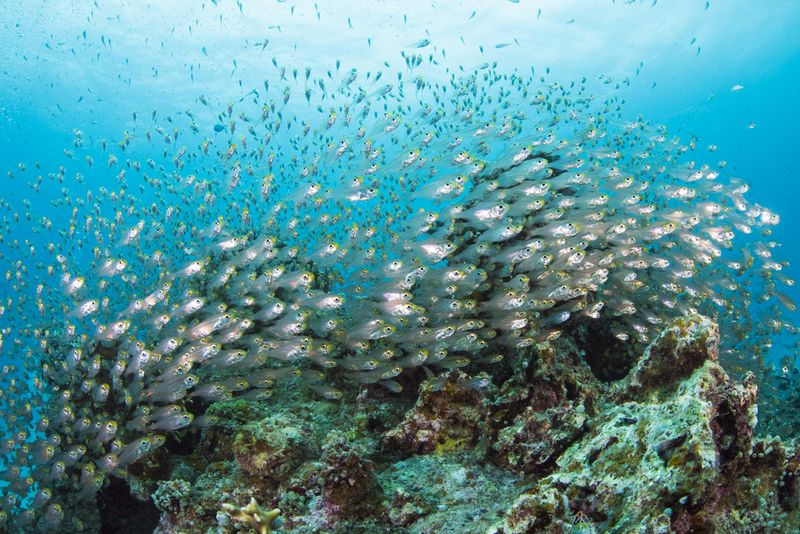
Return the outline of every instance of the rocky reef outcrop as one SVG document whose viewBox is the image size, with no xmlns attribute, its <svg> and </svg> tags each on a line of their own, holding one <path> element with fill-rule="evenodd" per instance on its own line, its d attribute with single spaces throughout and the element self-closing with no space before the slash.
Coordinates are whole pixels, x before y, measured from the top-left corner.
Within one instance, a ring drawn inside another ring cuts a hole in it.
<svg viewBox="0 0 800 534">
<path fill-rule="evenodd" d="M 778 488 L 786 487 L 786 477 L 793 481 L 797 450 L 769 448 L 776 463 L 766 470 L 759 451 L 766 445 L 762 440 L 754 443 L 753 434 L 757 419 L 756 388 L 752 381 L 736 384 L 717 363 L 718 329 L 708 318 L 695 316 L 675 320 L 650 346 L 626 378 L 608 388 L 596 415 L 586 421 L 585 430 L 557 459 L 549 474 L 522 493 L 490 532 L 561 532 L 577 528 L 611 532 L 721 532 L 772 531 L 779 525 L 797 525 L 797 495 L 780 499 Z"/>
<path fill-rule="evenodd" d="M 471 376 L 461 369 L 421 381 L 418 395 L 394 395 L 376 387 L 363 388 L 353 401 L 316 402 L 289 391 L 266 402 L 229 401 L 215 404 L 210 413 L 224 416 L 209 423 L 191 450 L 170 454 L 167 480 L 128 480 L 136 496 L 154 503 L 162 517 L 157 532 L 233 532 L 254 526 L 273 532 L 485 532 L 501 534 L 536 532 L 791 532 L 800 526 L 800 452 L 795 443 L 757 435 L 757 389 L 752 377 L 734 381 L 718 363 L 719 330 L 712 320 L 696 314 L 675 320 L 653 341 L 623 379 L 608 383 L 595 376 L 581 351 L 569 337 L 544 343 L 507 359 L 504 376 Z"/>
</svg>

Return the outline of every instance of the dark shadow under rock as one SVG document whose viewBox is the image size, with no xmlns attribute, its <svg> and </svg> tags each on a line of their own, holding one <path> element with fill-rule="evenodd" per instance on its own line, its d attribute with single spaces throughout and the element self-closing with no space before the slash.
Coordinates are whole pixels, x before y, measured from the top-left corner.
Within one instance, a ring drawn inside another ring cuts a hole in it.
<svg viewBox="0 0 800 534">
<path fill-rule="evenodd" d="M 617 338 L 614 334 L 611 323 L 607 321 L 586 319 L 576 321 L 574 325 L 570 325 L 566 332 L 566 336 L 571 338 L 582 353 L 583 358 L 597 379 L 604 382 L 613 382 L 624 378 L 636 363 L 640 355 L 635 349 L 635 345 Z"/>
<path fill-rule="evenodd" d="M 101 534 L 151 534 L 158 524 L 160 515 L 159 511 L 152 502 L 144 502 L 133 497 L 126 482 L 117 478 L 111 478 L 109 483 L 102 491 L 98 493 L 97 500 L 100 512 L 101 526 Z"/>
</svg>

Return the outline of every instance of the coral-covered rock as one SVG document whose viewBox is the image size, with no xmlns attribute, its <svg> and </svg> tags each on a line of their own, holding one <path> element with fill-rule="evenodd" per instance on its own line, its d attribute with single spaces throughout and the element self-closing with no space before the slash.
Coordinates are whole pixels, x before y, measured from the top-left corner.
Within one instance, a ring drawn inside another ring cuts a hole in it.
<svg viewBox="0 0 800 534">
<path fill-rule="evenodd" d="M 389 516 L 390 522 L 394 527 L 407 527 L 420 519 L 429 513 L 429 508 L 422 498 L 417 495 L 408 493 L 399 487 L 392 497 Z"/>
<path fill-rule="evenodd" d="M 163 512 L 156 533 L 167 534 L 189 532 L 205 532 L 213 526 L 217 525 L 217 516 L 224 502 L 247 503 L 252 497 L 263 498 L 262 494 L 258 493 L 258 488 L 241 484 L 240 479 L 241 471 L 234 461 L 209 463 L 203 473 L 190 482 L 177 478 L 161 482 L 152 499 Z"/>
<path fill-rule="evenodd" d="M 508 508 L 514 499 L 514 490 L 522 482 L 520 476 L 486 462 L 475 462 L 473 458 L 458 451 L 450 454 L 436 455 L 416 455 L 389 465 L 377 474 L 387 496 L 386 505 L 391 526 L 388 532 L 431 533 L 463 533 L 482 532 Z"/>
<path fill-rule="evenodd" d="M 308 433 L 306 428 L 299 421 L 279 416 L 271 416 L 259 421 L 251 422 L 239 428 L 235 435 L 231 448 L 235 458 L 240 468 L 261 483 L 277 485 L 281 480 L 285 480 L 303 461 L 307 456 L 309 451 L 305 437 Z"/>
<path fill-rule="evenodd" d="M 159 482 L 157 489 L 152 496 L 153 503 L 163 513 L 174 515 L 180 513 L 184 507 L 191 487 L 190 483 L 184 480 L 178 479 L 174 479 Z"/>
<path fill-rule="evenodd" d="M 689 377 L 695 370 L 707 361 L 717 362 L 718 358 L 719 332 L 717 324 L 710 319 L 700 315 L 693 315 L 675 319 L 671 325 L 662 331 L 658 336 L 645 350 L 643 355 L 626 378 L 617 387 L 620 399 L 637 395 L 642 395 L 655 391 L 661 393 L 669 391 L 670 387 Z"/>
<path fill-rule="evenodd" d="M 519 497 L 494 529 L 497 533 L 556 531 L 580 522 L 600 531 L 623 532 L 712 531 L 724 500 L 730 511 L 741 486 L 750 484 L 734 475 L 752 468 L 747 459 L 751 457 L 753 427 L 756 423 L 755 388 L 751 383 L 734 383 L 716 362 L 717 328 L 713 322 L 699 315 L 678 319 L 654 341 L 626 380 L 613 389 L 606 403 L 587 425 L 589 430 L 558 457 L 554 471 Z"/>
<path fill-rule="evenodd" d="M 364 518 L 370 516 L 375 517 L 382 513 L 381 503 L 383 492 L 374 475 L 375 468 L 373 463 L 369 460 L 341 434 L 334 433 L 323 447 L 322 468 L 320 475 L 322 486 L 323 507 L 330 518 Z"/>
<path fill-rule="evenodd" d="M 731 379 L 717 362 L 717 326 L 705 317 L 689 316 L 670 323 L 631 367 L 628 376 L 611 385 L 601 382 L 585 362 L 585 354 L 568 338 L 543 343 L 507 358 L 506 375 L 494 377 L 499 387 L 457 370 L 425 382 L 414 405 L 410 389 L 398 397 L 379 387 L 363 388 L 354 403 L 311 403 L 288 388 L 280 402 L 251 406 L 243 401 L 220 403 L 212 410 L 220 417 L 205 428 L 197 448 L 185 455 L 170 454 L 153 473 L 170 469 L 170 481 L 160 483 L 154 499 L 162 511 L 158 532 L 234 532 L 243 526 L 221 511 L 225 502 L 244 507 L 254 498 L 265 511 L 281 509 L 281 530 L 298 534 L 361 532 L 560 532 L 792 532 L 800 522 L 800 451 L 776 438 L 756 439 L 756 388 L 748 376 L 742 384 Z"/>
<path fill-rule="evenodd" d="M 383 435 L 383 444 L 385 448 L 408 455 L 441 452 L 468 447 L 476 443 L 482 431 L 482 425 L 486 412 L 484 397 L 480 389 L 471 386 L 471 381 L 463 372 L 455 370 L 449 373 L 445 380 L 428 380 L 421 385 L 419 397 L 415 406 L 407 412 L 401 423 Z"/>
<path fill-rule="evenodd" d="M 721 478 L 715 491 L 699 506 L 688 507 L 675 514 L 672 524 L 673 531 L 683 534 L 695 532 L 797 532 L 800 521 L 800 489 L 797 484 L 800 473 L 800 450 L 795 442 L 788 445 L 775 438 L 768 437 L 754 442 L 751 454 L 738 464 L 739 471 Z"/>
<path fill-rule="evenodd" d="M 490 407 L 490 424 L 497 429 L 492 445 L 495 461 L 499 464 L 522 473 L 542 473 L 551 467 L 554 459 L 579 436 L 588 417 L 593 413 L 595 399 L 602 386 L 594 377 L 573 346 L 566 341 L 562 341 L 557 344 L 544 343 L 537 346 L 531 359 L 522 359 L 518 362 L 513 376 L 503 384 L 500 394 Z"/>
</svg>

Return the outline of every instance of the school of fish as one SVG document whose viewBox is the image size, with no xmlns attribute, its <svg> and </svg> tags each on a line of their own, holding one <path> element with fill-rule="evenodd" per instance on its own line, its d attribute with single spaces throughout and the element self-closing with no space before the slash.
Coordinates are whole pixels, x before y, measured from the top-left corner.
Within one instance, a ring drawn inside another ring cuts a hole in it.
<svg viewBox="0 0 800 534">
<path fill-rule="evenodd" d="M 569 334 L 578 324 L 601 323 L 618 340 L 641 348 L 673 317 L 697 311 L 714 315 L 738 337 L 729 350 L 768 346 L 770 334 L 794 329 L 782 312 L 796 306 L 779 288 L 794 283 L 784 272 L 788 264 L 774 257 L 770 232 L 779 215 L 747 199 L 748 184 L 725 174 L 726 162 L 706 163 L 716 147 L 677 137 L 644 119 L 626 120 L 619 99 L 596 100 L 586 89 L 586 79 L 565 86 L 533 73 L 503 73 L 493 64 L 453 73 L 445 84 L 415 76 L 359 72 L 339 66 L 318 76 L 273 62 L 278 76 L 240 101 L 225 105 L 201 95 L 195 108 L 168 115 L 155 111 L 132 116 L 136 126 L 115 141 L 95 140 L 76 128 L 61 167 L 50 171 L 21 163 L 8 174 L 29 181 L 31 189 L 57 188 L 62 195 L 48 207 L 66 215 L 64 224 L 38 214 L 35 201 L 20 208 L 3 201 L 2 244 L 7 249 L 2 350 L 14 363 L 3 367 L 0 525 L 55 531 L 74 502 L 93 498 L 110 477 L 125 477 L 129 467 L 165 444 L 168 435 L 215 422 L 201 412 L 212 402 L 239 397 L 267 402 L 276 384 L 294 384 L 328 400 L 343 399 L 343 380 L 400 392 L 404 372 L 438 376 L 450 369 L 482 370 L 535 344 Z M 46 249 L 13 236 L 23 224 L 48 243 Z M 288 113 L 290 100 L 303 112 Z M 757 318 L 752 303 L 765 309 Z M 72 194 L 81 183 L 86 194 Z"/>
</svg>

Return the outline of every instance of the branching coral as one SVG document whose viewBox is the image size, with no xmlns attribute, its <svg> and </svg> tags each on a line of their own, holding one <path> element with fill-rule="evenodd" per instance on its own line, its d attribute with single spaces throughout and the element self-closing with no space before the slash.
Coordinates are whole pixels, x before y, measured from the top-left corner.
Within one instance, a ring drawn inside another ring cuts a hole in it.
<svg viewBox="0 0 800 534">
<path fill-rule="evenodd" d="M 260 534 L 271 534 L 273 523 L 281 513 L 279 509 L 266 510 L 259 505 L 253 497 L 247 506 L 241 507 L 228 503 L 222 505 L 224 512 L 236 521 L 246 524 L 254 528 Z"/>
</svg>

